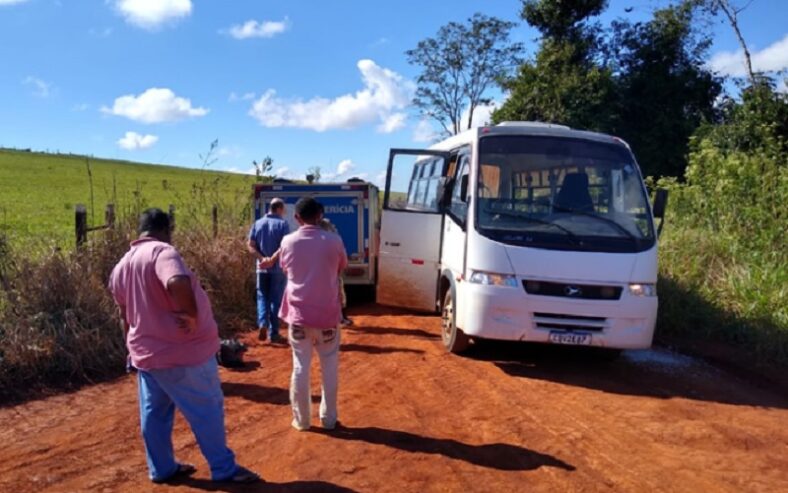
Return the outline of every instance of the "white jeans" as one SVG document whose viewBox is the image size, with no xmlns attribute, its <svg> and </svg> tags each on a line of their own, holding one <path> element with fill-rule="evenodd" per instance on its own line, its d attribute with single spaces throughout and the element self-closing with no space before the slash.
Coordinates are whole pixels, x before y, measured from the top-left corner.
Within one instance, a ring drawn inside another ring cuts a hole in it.
<svg viewBox="0 0 788 493">
<path fill-rule="evenodd" d="M 293 424 L 300 429 L 310 428 L 311 406 L 310 373 L 313 347 L 317 351 L 320 362 L 322 378 L 322 397 L 320 409 L 320 418 L 323 426 L 331 428 L 336 424 L 337 414 L 338 363 L 340 342 L 339 328 L 326 330 L 302 327 L 291 324 L 289 331 L 289 339 L 293 354 L 293 371 L 291 380 L 290 397 L 294 420 Z"/>
</svg>

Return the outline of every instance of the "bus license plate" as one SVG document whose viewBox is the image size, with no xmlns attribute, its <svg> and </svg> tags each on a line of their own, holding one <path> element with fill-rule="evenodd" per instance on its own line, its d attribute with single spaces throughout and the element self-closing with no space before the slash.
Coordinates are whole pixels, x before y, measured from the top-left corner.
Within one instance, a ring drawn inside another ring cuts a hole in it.
<svg viewBox="0 0 788 493">
<path fill-rule="evenodd" d="M 591 345 L 592 334 L 587 333 L 556 332 L 554 331 L 549 333 L 549 341 L 556 344 L 579 345 Z"/>
</svg>

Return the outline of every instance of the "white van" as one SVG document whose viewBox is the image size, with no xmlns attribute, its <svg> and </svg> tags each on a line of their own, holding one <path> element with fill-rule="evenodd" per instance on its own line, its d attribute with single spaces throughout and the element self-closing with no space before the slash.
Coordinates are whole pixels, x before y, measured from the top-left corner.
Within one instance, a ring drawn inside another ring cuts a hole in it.
<svg viewBox="0 0 788 493">
<path fill-rule="evenodd" d="M 476 338 L 593 346 L 611 349 L 648 348 L 652 342 L 657 311 L 657 235 L 652 217 L 662 217 L 666 194 L 658 193 L 653 214 L 639 168 L 627 144 L 616 137 L 534 122 L 509 122 L 466 131 L 424 150 L 392 149 L 388 166 L 380 233 L 377 295 L 379 304 L 442 313 L 443 343 L 450 352 L 461 352 Z"/>
</svg>

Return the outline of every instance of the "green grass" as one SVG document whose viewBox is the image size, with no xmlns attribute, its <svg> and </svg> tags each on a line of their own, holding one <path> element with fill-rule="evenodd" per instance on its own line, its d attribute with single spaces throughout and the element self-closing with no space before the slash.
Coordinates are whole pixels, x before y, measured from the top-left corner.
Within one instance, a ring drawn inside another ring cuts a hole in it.
<svg viewBox="0 0 788 493">
<path fill-rule="evenodd" d="M 707 229 L 691 226 L 674 216 L 666 226 L 660 242 L 660 302 L 658 335 L 668 341 L 691 342 L 705 344 L 709 342 L 726 344 L 753 368 L 768 369 L 777 367 L 788 368 L 788 257 L 782 248 L 763 252 L 754 248 L 746 240 Z"/>
<path fill-rule="evenodd" d="M 244 214 L 248 217 L 251 187 L 255 180 L 255 176 L 101 159 L 87 158 L 83 156 L 46 154 L 6 150 L 0 150 L 0 232 L 5 233 L 13 245 L 71 245 L 74 237 L 74 207 L 79 203 L 87 205 L 89 225 L 101 225 L 104 221 L 104 208 L 107 203 L 114 203 L 119 216 L 137 213 L 141 208 L 155 206 L 166 210 L 169 204 L 176 205 L 176 217 L 181 226 L 195 220 L 209 220 L 211 206 L 215 203 L 227 213 L 234 214 L 240 223 Z M 92 175 L 93 205 L 91 209 L 91 186 L 88 171 L 88 161 Z"/>
</svg>

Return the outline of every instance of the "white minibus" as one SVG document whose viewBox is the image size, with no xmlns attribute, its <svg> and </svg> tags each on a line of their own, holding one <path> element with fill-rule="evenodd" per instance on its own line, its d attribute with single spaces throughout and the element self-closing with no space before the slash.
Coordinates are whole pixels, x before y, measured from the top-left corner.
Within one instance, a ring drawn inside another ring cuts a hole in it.
<svg viewBox="0 0 788 493">
<path fill-rule="evenodd" d="M 628 145 L 619 138 L 557 125 L 529 122 L 510 122 L 469 130 L 442 141 L 427 150 L 392 149 L 388 165 L 379 243 L 377 300 L 380 304 L 442 313 L 442 340 L 449 352 L 463 352 L 475 338 L 592 346 L 617 354 L 622 349 L 650 347 L 657 313 L 657 235 L 653 217 L 662 217 L 667 193 L 658 193 L 652 210 L 640 170 Z"/>
</svg>

